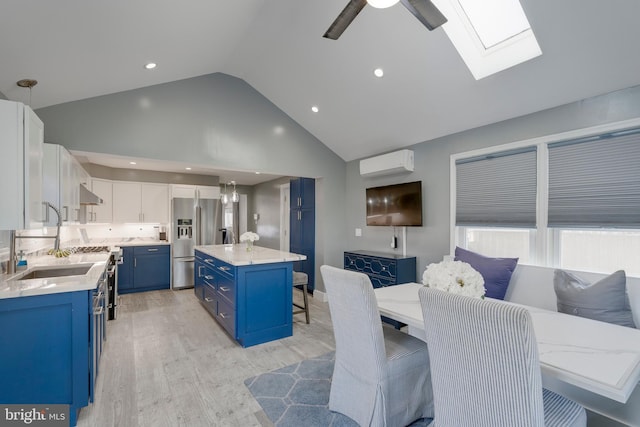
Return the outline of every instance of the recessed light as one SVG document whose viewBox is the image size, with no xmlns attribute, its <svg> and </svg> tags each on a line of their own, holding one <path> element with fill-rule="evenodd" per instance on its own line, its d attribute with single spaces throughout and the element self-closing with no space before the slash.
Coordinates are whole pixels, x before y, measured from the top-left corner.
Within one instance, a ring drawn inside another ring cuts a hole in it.
<svg viewBox="0 0 640 427">
<path fill-rule="evenodd" d="M 379 78 L 383 77 L 384 73 L 383 69 L 381 68 L 375 68 L 373 72 L 375 76 Z"/>
<path fill-rule="evenodd" d="M 320 110 L 319 109 L 318 107 L 314 105 L 314 106 L 311 107 L 312 112 L 316 113 Z"/>
<path fill-rule="evenodd" d="M 255 172 L 256 175 L 262 174 L 259 172 Z"/>
<path fill-rule="evenodd" d="M 192 170 L 192 168 L 190 167 L 185 167 L 185 170 Z"/>
<path fill-rule="evenodd" d="M 137 163 L 132 161 L 128 163 L 131 165 L 136 165 Z"/>
<path fill-rule="evenodd" d="M 156 68 L 157 64 L 152 62 L 145 64 L 144 67 L 145 69 L 150 70 Z"/>
</svg>

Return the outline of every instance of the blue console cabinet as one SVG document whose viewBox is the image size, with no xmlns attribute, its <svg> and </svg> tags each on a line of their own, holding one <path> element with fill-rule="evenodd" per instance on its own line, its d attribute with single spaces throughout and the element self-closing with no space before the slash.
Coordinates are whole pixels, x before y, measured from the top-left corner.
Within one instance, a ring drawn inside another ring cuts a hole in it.
<svg viewBox="0 0 640 427">
<path fill-rule="evenodd" d="M 244 347 L 247 347 L 290 336 L 293 332 L 292 319 L 292 262 L 284 262 L 235 266 L 231 265 L 200 251 L 196 250 L 194 289 L 195 295 L 199 298 L 203 305 L 234 340 Z"/>
<path fill-rule="evenodd" d="M 401 284 L 406 283 L 416 282 L 416 257 L 361 250 L 344 252 L 344 269 L 360 272 L 365 274 L 369 277 L 373 287 L 376 288 Z M 406 325 L 405 324 L 381 315 L 382 320 L 392 325 L 398 329 Z"/>
</svg>

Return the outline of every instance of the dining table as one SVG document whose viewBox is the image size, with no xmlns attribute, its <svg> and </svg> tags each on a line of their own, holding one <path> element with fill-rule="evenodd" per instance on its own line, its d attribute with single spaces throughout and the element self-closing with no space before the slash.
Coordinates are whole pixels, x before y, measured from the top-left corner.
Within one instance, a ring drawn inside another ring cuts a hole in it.
<svg viewBox="0 0 640 427">
<path fill-rule="evenodd" d="M 543 386 L 568 398 L 575 400 L 589 410 L 599 415 L 626 425 L 640 427 L 640 330 L 521 304 L 516 304 L 526 308 L 530 313 L 538 347 Z M 425 341 L 425 326 L 417 291 L 424 285 L 417 283 L 407 283 L 399 285 L 378 288 L 374 290 L 381 315 L 406 324 L 408 333 Z M 501 301 L 506 304 L 515 304 L 507 301 Z"/>
</svg>

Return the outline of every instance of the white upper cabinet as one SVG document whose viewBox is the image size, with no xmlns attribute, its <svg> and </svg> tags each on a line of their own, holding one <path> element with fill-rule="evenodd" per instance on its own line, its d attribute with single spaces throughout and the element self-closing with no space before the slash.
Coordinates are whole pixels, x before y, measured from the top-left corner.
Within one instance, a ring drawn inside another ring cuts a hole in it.
<svg viewBox="0 0 640 427">
<path fill-rule="evenodd" d="M 113 181 L 113 223 L 165 223 L 169 222 L 169 186 L 166 184 L 159 184 Z"/>
<path fill-rule="evenodd" d="M 171 198 L 189 198 L 212 199 L 220 199 L 220 188 L 216 186 L 199 186 L 193 185 L 171 184 Z"/>
<path fill-rule="evenodd" d="M 167 184 L 149 184 L 141 183 L 142 191 L 141 209 L 143 222 L 158 223 L 169 223 L 169 188 Z"/>
<path fill-rule="evenodd" d="M 98 223 L 111 223 L 113 220 L 113 184 L 111 181 L 95 178 L 91 179 L 91 186 L 87 187 L 95 194 L 103 200 L 102 205 L 89 206 L 87 212 L 87 222 Z"/>
<path fill-rule="evenodd" d="M 44 148 L 43 184 L 44 192 L 44 199 L 51 203 L 59 209 L 63 223 L 68 224 L 78 223 L 80 215 L 80 185 L 84 183 L 85 187 L 89 182 L 89 175 L 75 158 L 62 145 L 45 143 Z M 56 224 L 56 220 L 55 215 L 49 215 L 47 225 L 52 226 Z"/>
<path fill-rule="evenodd" d="M 43 204 L 42 189 L 44 127 L 43 123 L 28 106 L 17 102 L 0 100 L 0 144 L 2 151 L 0 158 L 0 176 L 3 177 L 0 187 L 0 197 L 3 205 L 0 211 L 0 229 L 13 230 L 42 227 L 47 209 Z"/>
</svg>

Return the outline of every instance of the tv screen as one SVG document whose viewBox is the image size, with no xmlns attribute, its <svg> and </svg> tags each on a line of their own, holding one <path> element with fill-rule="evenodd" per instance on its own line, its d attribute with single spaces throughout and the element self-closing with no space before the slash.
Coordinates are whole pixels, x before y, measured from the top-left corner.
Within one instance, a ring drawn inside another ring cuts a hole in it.
<svg viewBox="0 0 640 427">
<path fill-rule="evenodd" d="M 378 187 L 366 188 L 366 224 L 369 226 L 422 226 L 422 198 L 421 181 L 412 182 Z"/>
</svg>

